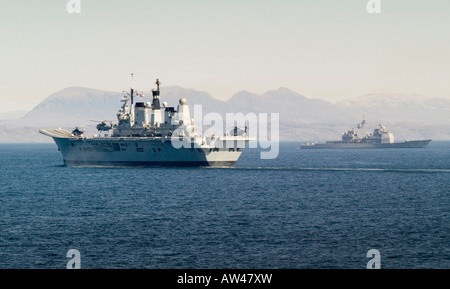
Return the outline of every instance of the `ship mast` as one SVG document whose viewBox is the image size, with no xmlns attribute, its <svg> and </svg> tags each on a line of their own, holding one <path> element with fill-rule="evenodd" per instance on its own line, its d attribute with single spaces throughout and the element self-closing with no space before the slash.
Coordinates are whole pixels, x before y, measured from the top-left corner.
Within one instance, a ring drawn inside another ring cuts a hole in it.
<svg viewBox="0 0 450 289">
<path fill-rule="evenodd" d="M 154 111 L 161 108 L 160 103 L 159 96 L 160 98 L 160 82 L 158 78 L 155 83 L 157 85 L 157 89 L 152 91 L 153 99 L 152 107 Z"/>
<path fill-rule="evenodd" d="M 134 102 L 133 103 L 134 91 L 134 75 L 132 72 L 131 77 L 131 81 L 130 94 L 131 106 L 132 106 Z"/>
<path fill-rule="evenodd" d="M 130 95 L 130 103 L 131 101 L 130 110 L 130 114 L 131 126 L 135 125 L 134 124 L 134 118 L 135 114 L 134 109 L 134 75 L 132 72 L 131 76 L 131 80 Z"/>
<path fill-rule="evenodd" d="M 364 130 L 366 122 L 364 113 L 363 115 L 363 119 L 361 123 L 359 124 L 358 125 L 358 129 L 362 130 L 361 131 L 361 134 L 359 134 L 363 137 L 365 137 L 365 130 Z"/>
</svg>

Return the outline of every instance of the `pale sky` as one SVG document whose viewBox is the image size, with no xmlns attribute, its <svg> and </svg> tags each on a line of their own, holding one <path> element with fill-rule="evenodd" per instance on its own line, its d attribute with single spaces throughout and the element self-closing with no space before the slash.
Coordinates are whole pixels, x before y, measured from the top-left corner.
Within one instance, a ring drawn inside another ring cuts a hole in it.
<svg viewBox="0 0 450 289">
<path fill-rule="evenodd" d="M 0 112 L 31 109 L 50 94 L 69 86 L 79 86 L 120 92 L 129 88 L 131 72 L 135 74 L 136 90 L 151 90 L 158 77 L 164 85 L 175 85 L 207 92 L 215 98 L 226 99 L 241 90 L 259 93 L 285 86 L 309 98 L 320 98 L 332 101 L 372 93 L 411 93 L 434 97 L 450 98 L 450 0 L 381 0 L 381 14 L 369 14 L 366 9 L 367 0 L 127 0 L 81 0 L 81 14 L 69 14 L 66 9 L 67 0 L 0 0 Z"/>
</svg>

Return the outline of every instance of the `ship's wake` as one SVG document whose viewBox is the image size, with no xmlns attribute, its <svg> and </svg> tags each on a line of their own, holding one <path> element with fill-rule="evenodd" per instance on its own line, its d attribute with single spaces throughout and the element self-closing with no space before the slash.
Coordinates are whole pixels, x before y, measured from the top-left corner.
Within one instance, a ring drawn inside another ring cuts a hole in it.
<svg viewBox="0 0 450 289">
<path fill-rule="evenodd" d="M 343 168 L 339 167 L 335 168 L 331 167 L 316 168 L 306 167 L 283 167 L 278 167 L 207 167 L 213 169 L 222 169 L 245 170 L 259 170 L 288 171 L 292 171 L 315 172 L 313 171 L 322 172 L 330 172 L 334 171 L 339 172 L 375 172 L 398 173 L 450 173 L 450 169 L 430 168 L 431 169 L 417 168 L 371 168 L 351 167 Z"/>
</svg>

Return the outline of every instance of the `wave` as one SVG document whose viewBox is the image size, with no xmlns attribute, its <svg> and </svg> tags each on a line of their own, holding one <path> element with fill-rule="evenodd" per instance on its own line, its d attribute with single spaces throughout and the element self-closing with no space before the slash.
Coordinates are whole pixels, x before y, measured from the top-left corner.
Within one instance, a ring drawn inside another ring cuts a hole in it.
<svg viewBox="0 0 450 289">
<path fill-rule="evenodd" d="M 332 171 L 343 172 L 347 171 L 354 172 L 352 171 L 363 172 L 382 172 L 405 173 L 450 173 L 450 169 L 434 169 L 412 168 L 372 168 L 350 167 L 345 168 L 335 167 L 337 168 L 329 167 L 320 168 L 300 167 L 208 167 L 214 169 L 222 169 L 245 170 L 263 170 L 286 171 Z"/>
<path fill-rule="evenodd" d="M 208 167 L 210 166 L 188 167 L 157 167 L 135 166 L 130 168 L 138 169 L 167 169 L 171 170 L 178 169 L 184 170 L 185 169 L 191 170 L 200 169 L 231 170 L 258 171 L 281 171 L 318 172 L 374 172 L 397 173 L 450 173 L 450 169 L 430 168 L 431 169 L 417 168 L 375 168 L 353 167 L 305 167 L 271 166 L 216 166 Z M 73 168 L 81 169 L 85 168 L 94 169 L 130 169 L 129 166 L 119 166 L 87 165 L 85 166 L 77 166 Z M 64 165 L 53 165 L 55 167 L 68 168 Z"/>
</svg>

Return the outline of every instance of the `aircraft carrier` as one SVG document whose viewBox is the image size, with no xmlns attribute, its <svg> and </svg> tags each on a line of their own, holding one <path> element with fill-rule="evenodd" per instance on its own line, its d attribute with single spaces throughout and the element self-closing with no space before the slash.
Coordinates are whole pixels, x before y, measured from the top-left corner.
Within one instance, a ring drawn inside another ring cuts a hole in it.
<svg viewBox="0 0 450 289">
<path fill-rule="evenodd" d="M 97 128 L 100 134 L 86 137 L 82 129 L 76 128 L 72 131 L 61 129 L 42 129 L 38 131 L 47 136 L 52 137 L 62 155 L 64 164 L 68 166 L 232 166 L 239 158 L 250 139 L 241 128 L 235 127 L 228 134 L 217 136 L 203 136 L 196 131 L 198 127 L 190 116 L 189 107 L 185 98 L 180 99 L 177 108 L 167 106 L 167 103 L 160 101 L 160 81 L 156 81 L 157 90 L 152 90 L 152 102 L 135 102 L 135 97 L 139 95 L 134 89 L 133 74 L 130 92 L 125 93 L 122 100 L 123 104 L 121 108 L 117 113 L 117 123 L 115 124 L 104 121 L 98 123 Z"/>
<path fill-rule="evenodd" d="M 301 149 L 365 149 L 388 148 L 425 148 L 431 141 L 431 139 L 423 140 L 407 140 L 403 142 L 394 142 L 394 135 L 387 130 L 381 123 L 378 128 L 374 129 L 373 133 L 368 133 L 364 135 L 364 129 L 366 122 L 364 117 L 363 120 L 357 127 L 358 129 L 347 130 L 346 132 L 342 133 L 342 141 L 327 141 L 324 143 L 306 143 L 301 145 Z M 359 130 L 363 136 L 361 138 L 358 134 Z"/>
</svg>

